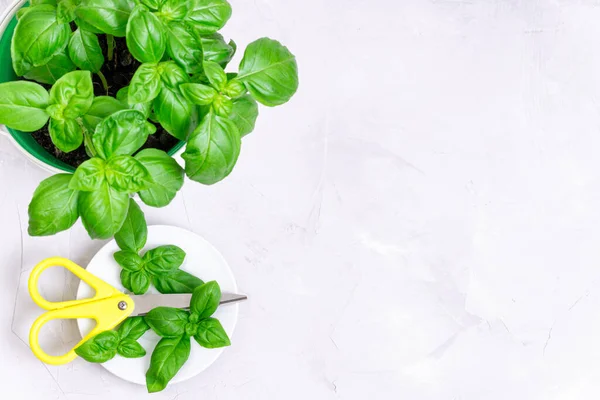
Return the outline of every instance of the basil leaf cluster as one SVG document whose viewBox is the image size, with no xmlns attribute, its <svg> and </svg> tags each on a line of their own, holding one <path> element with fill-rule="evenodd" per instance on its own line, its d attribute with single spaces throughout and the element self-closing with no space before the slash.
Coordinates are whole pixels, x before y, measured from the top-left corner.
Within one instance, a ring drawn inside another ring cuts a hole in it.
<svg viewBox="0 0 600 400">
<path fill-rule="evenodd" d="M 225 0 L 34 0 L 20 10 L 11 48 L 13 67 L 17 75 L 52 86 L 49 91 L 37 83 L 25 81 L 0 83 L 0 124 L 25 132 L 37 131 L 47 124 L 52 142 L 62 152 L 71 152 L 83 146 L 90 158 L 78 168 L 72 177 L 62 174 L 43 181 L 34 194 L 29 210 L 29 233 L 33 236 L 52 235 L 70 228 L 80 216 L 91 238 L 107 239 L 120 230 L 126 218 L 131 196 L 135 194 L 148 206 L 165 207 L 173 200 L 184 183 L 184 174 L 194 181 L 207 185 L 217 184 L 231 174 L 241 153 L 242 139 L 255 130 L 260 104 L 271 107 L 287 103 L 296 92 L 299 84 L 297 60 L 288 48 L 274 39 L 262 38 L 249 44 L 245 50 L 237 72 L 226 71 L 238 48 L 234 41 L 227 42 L 219 32 L 232 16 L 231 5 Z M 115 37 L 123 37 L 132 56 L 141 63 L 128 85 L 119 90 L 115 98 L 108 96 L 94 96 L 92 74 L 97 74 L 108 93 L 105 62 L 114 59 Z M 177 139 L 186 143 L 183 168 L 164 151 L 153 149 L 140 150 L 150 135 L 156 131 L 157 124 Z M 197 282 L 187 279 L 182 272 L 174 273 L 168 279 L 159 274 L 139 274 L 138 291 L 143 289 L 148 281 L 166 290 L 192 288 Z M 107 45 L 106 56 L 102 52 L 99 35 L 103 35 Z"/>
<path fill-rule="evenodd" d="M 230 345 L 230 340 L 221 323 L 216 319 L 211 317 L 219 306 L 221 297 L 221 291 L 219 285 L 213 281 L 197 287 L 193 292 L 190 304 L 190 311 L 173 308 L 161 307 L 152 310 L 146 315 L 145 320 L 155 333 L 159 335 L 161 339 L 152 353 L 150 366 L 146 374 L 147 390 L 151 393 L 163 390 L 184 364 L 189 357 L 192 337 L 200 346 L 211 349 L 224 347 Z"/>
<path fill-rule="evenodd" d="M 192 275 L 179 269 L 185 259 L 186 253 L 180 248 L 173 245 L 165 245 L 149 250 L 142 255 L 140 253 L 146 244 L 147 238 L 147 226 L 143 212 L 134 200 L 130 199 L 126 218 L 121 228 L 114 237 L 121 250 L 113 255 L 114 259 L 122 268 L 120 276 L 123 286 L 132 293 L 139 295 L 146 293 L 152 283 L 160 293 L 168 294 L 185 293 L 192 293 L 195 288 L 203 284 L 203 281 Z"/>
<path fill-rule="evenodd" d="M 83 343 L 75 349 L 76 354 L 89 362 L 96 363 L 104 363 L 115 357 L 117 354 L 126 358 L 139 358 L 146 355 L 146 351 L 137 341 L 150 327 L 145 321 L 143 317 L 130 317 L 123 322 L 116 331 L 108 331 L 102 332 Z"/>
</svg>

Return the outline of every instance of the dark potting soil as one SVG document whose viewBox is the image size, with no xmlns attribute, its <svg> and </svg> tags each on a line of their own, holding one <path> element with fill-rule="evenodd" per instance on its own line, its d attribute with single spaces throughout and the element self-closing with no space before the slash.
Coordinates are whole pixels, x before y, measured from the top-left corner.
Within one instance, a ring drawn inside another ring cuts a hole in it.
<svg viewBox="0 0 600 400">
<path fill-rule="evenodd" d="M 115 46 L 113 58 L 109 62 L 106 35 L 98 35 L 105 61 L 101 71 L 108 83 L 108 94 L 105 90 L 100 79 L 97 74 L 93 74 L 94 92 L 95 96 L 104 96 L 108 95 L 114 97 L 121 88 L 128 86 L 135 72 L 140 64 L 130 53 L 127 48 L 125 38 L 115 38 Z M 41 129 L 32 133 L 33 138 L 47 151 L 61 161 L 74 167 L 78 167 L 82 163 L 90 158 L 87 154 L 83 145 L 76 150 L 69 153 L 65 153 L 56 148 L 51 140 L 48 129 L 48 124 Z M 154 135 L 149 136 L 147 141 L 141 149 L 152 148 L 168 151 L 174 147 L 179 141 L 163 129 L 159 124 L 155 124 L 157 131 Z M 42 85 L 48 89 L 51 85 Z"/>
</svg>

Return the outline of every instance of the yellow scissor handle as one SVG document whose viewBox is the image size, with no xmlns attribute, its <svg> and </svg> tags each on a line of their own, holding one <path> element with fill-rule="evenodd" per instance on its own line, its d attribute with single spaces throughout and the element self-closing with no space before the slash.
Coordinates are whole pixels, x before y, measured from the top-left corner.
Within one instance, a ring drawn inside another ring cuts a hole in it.
<svg viewBox="0 0 600 400">
<path fill-rule="evenodd" d="M 28 286 L 31 297 L 40 307 L 50 311 L 40 316 L 34 323 L 30 331 L 30 345 L 33 352 L 41 361 L 54 365 L 62 365 L 73 361 L 77 356 L 74 349 L 92 337 L 104 331 L 113 329 L 133 312 L 134 306 L 132 299 L 71 261 L 64 258 L 55 257 L 44 260 L 35 267 L 30 276 Z M 52 356 L 43 351 L 39 344 L 39 334 L 43 325 L 54 319 L 77 319 L 80 318 L 94 319 L 98 325 L 71 350 L 62 356 Z M 43 298 L 38 290 L 38 281 L 42 271 L 55 266 L 64 267 L 96 290 L 95 296 L 89 299 L 76 300 L 59 302 L 50 302 Z"/>
</svg>

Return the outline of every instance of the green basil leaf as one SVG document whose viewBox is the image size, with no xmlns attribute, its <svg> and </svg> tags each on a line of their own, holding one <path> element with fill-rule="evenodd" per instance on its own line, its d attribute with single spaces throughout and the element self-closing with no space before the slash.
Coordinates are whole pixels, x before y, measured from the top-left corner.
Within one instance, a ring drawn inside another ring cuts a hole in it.
<svg viewBox="0 0 600 400">
<path fill-rule="evenodd" d="M 144 254 L 143 259 L 145 263 L 145 268 L 153 274 L 161 276 L 167 275 L 179 268 L 185 259 L 186 253 L 179 247 L 172 245 L 164 245 L 150 250 Z"/>
<path fill-rule="evenodd" d="M 166 49 L 166 39 L 165 30 L 161 21 L 143 5 L 138 5 L 132 12 L 127 25 L 126 37 L 127 39 L 127 46 L 132 55 L 139 61 L 143 63 L 158 63 L 162 58 Z"/>
<path fill-rule="evenodd" d="M 149 325 L 145 322 L 144 317 L 139 316 L 137 317 L 131 317 L 126 319 L 119 327 L 117 331 L 121 340 L 125 339 L 136 340 L 140 338 L 144 333 L 150 329 Z"/>
<path fill-rule="evenodd" d="M 92 141 L 100 157 L 107 159 L 114 156 L 121 155 L 131 155 L 141 147 L 146 141 L 149 135 L 155 133 L 156 127 L 147 121 L 141 112 L 134 110 L 124 110 L 115 113 L 104 119 L 96 128 Z"/>
<path fill-rule="evenodd" d="M 24 78 L 46 84 L 54 84 L 60 78 L 66 74 L 76 69 L 76 67 L 71 60 L 67 53 L 66 49 L 58 53 L 46 64 L 32 69 L 24 75 Z"/>
<path fill-rule="evenodd" d="M 161 62 L 158 67 L 162 82 L 168 88 L 173 90 L 178 88 L 180 84 L 186 83 L 190 81 L 189 75 L 177 64 L 173 61 Z"/>
<path fill-rule="evenodd" d="M 236 79 L 231 79 L 226 85 L 223 91 L 224 94 L 232 99 L 236 99 L 244 96 L 247 92 L 245 85 L 240 81 Z"/>
<path fill-rule="evenodd" d="M 83 142 L 83 130 L 77 121 L 73 119 L 59 120 L 55 119 L 51 119 L 49 126 L 49 133 L 53 143 L 57 148 L 66 153 L 72 152 L 73 151 L 80 147 Z"/>
<path fill-rule="evenodd" d="M 188 1 L 174 0 L 165 0 L 162 5 L 160 9 L 159 15 L 163 20 L 167 22 L 172 21 L 179 21 L 186 17 L 187 12 L 188 14 L 189 6 Z"/>
<path fill-rule="evenodd" d="M 203 281 L 196 277 L 178 268 L 176 271 L 164 276 L 152 276 L 152 282 L 154 287 L 162 294 L 181 294 L 192 293 L 195 288 L 203 284 Z"/>
<path fill-rule="evenodd" d="M 22 76 L 34 68 L 41 66 L 47 63 L 57 54 L 66 48 L 71 32 L 71 30 L 68 23 L 62 23 L 57 20 L 56 6 L 44 4 L 33 7 L 20 18 L 15 29 L 11 47 L 11 54 L 14 71 L 18 76 Z"/>
<path fill-rule="evenodd" d="M 196 107 L 185 98 L 178 89 L 171 89 L 165 87 L 154 101 L 154 110 L 157 119 L 164 129 L 179 140 L 186 140 L 194 125 L 197 118 L 197 112 Z"/>
<path fill-rule="evenodd" d="M 124 250 L 130 250 L 137 253 L 142 250 L 146 243 L 147 239 L 147 226 L 143 212 L 135 200 L 131 199 L 130 198 L 128 211 L 126 219 L 120 231 L 115 235 L 115 239 L 120 248 Z"/>
<path fill-rule="evenodd" d="M 133 292 L 131 285 L 131 276 L 132 272 L 125 269 L 122 269 L 120 273 L 120 279 L 122 284 L 124 288 L 130 292 Z"/>
<path fill-rule="evenodd" d="M 107 117 L 117 112 L 128 108 L 129 107 L 120 101 L 110 96 L 98 96 L 100 97 L 95 97 L 91 106 L 87 113 L 83 117 L 83 123 L 88 130 L 93 132 L 101 121 Z"/>
<path fill-rule="evenodd" d="M 140 197 L 145 204 L 154 207 L 164 207 L 171 203 L 174 198 L 183 185 L 184 181 L 184 171 L 175 160 L 162 150 L 152 149 L 145 149 L 138 153 L 135 158 L 142 163 L 149 173 L 154 183 L 150 184 L 147 189 L 139 192 Z"/>
<path fill-rule="evenodd" d="M 69 187 L 74 190 L 85 191 L 92 191 L 99 190 L 105 181 L 105 171 L 106 165 L 105 161 L 99 158 L 91 158 L 91 159 L 81 164 L 76 170 L 70 182 Z"/>
<path fill-rule="evenodd" d="M 188 100 L 194 104 L 201 105 L 211 105 L 218 93 L 215 89 L 209 86 L 198 83 L 185 83 L 180 85 L 180 89 L 183 94 Z"/>
<path fill-rule="evenodd" d="M 139 271 L 143 268 L 144 264 L 143 259 L 137 254 L 139 253 L 129 250 L 120 250 L 122 251 L 115 252 L 113 256 L 116 262 L 124 269 L 130 272 L 135 272 Z"/>
<path fill-rule="evenodd" d="M 287 48 L 277 41 L 267 38 L 262 38 L 248 45 L 240 65 L 238 79 L 244 83 L 254 98 L 261 103 L 267 106 L 276 106 L 286 103 L 296 92 L 299 84 L 296 58 Z"/>
<path fill-rule="evenodd" d="M 201 320 L 198 324 L 198 332 L 193 338 L 203 347 L 211 349 L 225 347 L 230 345 L 230 339 L 219 321 L 213 317 Z"/>
<path fill-rule="evenodd" d="M 112 330 L 108 331 L 105 331 L 99 334 L 94 337 L 94 342 L 99 345 L 102 349 L 109 350 L 116 349 L 119 341 L 119 336 L 117 332 Z"/>
<path fill-rule="evenodd" d="M 184 69 L 186 73 L 191 74 L 200 73 L 203 69 L 203 58 L 202 39 L 197 33 L 194 28 L 184 22 L 171 21 L 166 25 L 167 39 L 167 51 L 170 57 L 174 60 Z"/>
<path fill-rule="evenodd" d="M 124 339 L 118 344 L 117 351 L 120 356 L 127 358 L 138 358 L 142 357 L 146 355 L 146 351 L 137 341 L 130 339 Z"/>
<path fill-rule="evenodd" d="M 68 47 L 69 55 L 74 64 L 81 69 L 97 73 L 100 71 L 104 62 L 104 58 L 97 35 L 93 33 L 85 31 L 81 29 L 77 29 L 71 37 Z"/>
<path fill-rule="evenodd" d="M 149 274 L 143 270 L 134 272 L 130 272 L 130 279 L 131 291 L 136 295 L 141 295 L 145 294 L 148 290 L 151 282 Z"/>
<path fill-rule="evenodd" d="M 166 307 L 158 307 L 153 309 L 144 317 L 146 322 L 156 334 L 162 337 L 177 337 L 183 335 L 185 332 L 185 325 L 188 323 L 189 313 L 181 309 Z"/>
<path fill-rule="evenodd" d="M 117 349 L 107 350 L 103 349 L 96 343 L 91 340 L 89 340 L 75 349 L 76 354 L 81 357 L 88 362 L 93 363 L 104 363 L 110 360 L 115 357 L 117 353 Z"/>
<path fill-rule="evenodd" d="M 233 102 L 228 98 L 220 94 L 215 97 L 212 107 L 216 114 L 222 117 L 228 117 L 231 113 L 233 109 Z"/>
<path fill-rule="evenodd" d="M 62 115 L 66 118 L 74 119 L 82 116 L 86 114 L 92 105 L 94 97 L 92 80 L 90 71 L 73 71 L 60 78 L 52 87 L 50 91 L 50 103 L 60 106 L 62 110 Z"/>
<path fill-rule="evenodd" d="M 61 0 L 57 5 L 57 13 L 58 21 L 62 23 L 68 23 L 72 22 L 75 18 L 75 10 L 82 0 Z"/>
<path fill-rule="evenodd" d="M 216 311 L 219 306 L 221 297 L 221 291 L 217 281 L 211 281 L 196 288 L 193 293 L 190 304 L 190 312 L 198 315 L 199 319 L 209 318 Z"/>
<path fill-rule="evenodd" d="M 186 325 L 185 330 L 185 335 L 189 337 L 192 337 L 198 333 L 198 325 L 195 323 L 188 322 Z"/>
<path fill-rule="evenodd" d="M 41 182 L 35 191 L 28 210 L 29 218 L 29 224 L 28 233 L 32 236 L 49 236 L 68 229 L 76 222 L 79 216 L 77 207 L 79 192 L 69 188 L 69 183 L 72 178 L 72 174 L 57 174 Z"/>
<path fill-rule="evenodd" d="M 151 393 L 159 392 L 165 388 L 170 380 L 174 377 L 184 364 L 189 357 L 191 347 L 189 337 L 182 335 L 181 336 L 172 338 L 164 338 L 159 341 L 152 354 L 151 359 L 150 366 L 146 374 L 146 383 L 148 392 Z"/>
<path fill-rule="evenodd" d="M 149 118 L 151 114 L 152 110 L 152 102 L 141 103 L 132 105 L 129 101 L 129 85 L 120 89 L 117 93 L 117 99 L 125 104 L 127 104 L 129 108 L 134 110 L 139 111 L 143 114 L 145 118 Z"/>
<path fill-rule="evenodd" d="M 219 64 L 205 60 L 204 65 L 204 73 L 210 83 L 213 87 L 219 91 L 222 91 L 227 83 L 227 77 L 223 69 Z"/>
<path fill-rule="evenodd" d="M 204 56 L 204 60 L 218 63 L 224 69 L 232 59 L 235 54 L 235 42 L 231 41 L 227 44 L 221 34 L 215 33 L 215 34 L 203 37 L 202 38 L 202 43 Z"/>
<path fill-rule="evenodd" d="M 131 81 L 128 92 L 128 103 L 131 104 L 148 103 L 155 99 L 159 94 L 162 86 L 160 73 L 158 68 L 158 64 L 151 64 L 142 64 L 135 73 Z"/>
<path fill-rule="evenodd" d="M 230 174 L 236 164 L 241 148 L 241 139 L 237 128 L 233 122 L 228 119 L 210 113 L 204 117 L 201 123 L 191 135 L 187 145 L 186 150 L 182 156 L 185 161 L 185 168 L 187 176 L 193 180 L 208 185 L 214 184 L 222 180 Z"/>
<path fill-rule="evenodd" d="M 107 331 L 99 334 L 86 341 L 75 349 L 76 354 L 89 362 L 96 363 L 103 363 L 113 359 L 117 352 L 118 336 L 115 331 Z"/>
<path fill-rule="evenodd" d="M 92 192 L 81 192 L 79 196 L 78 207 L 82 220 L 84 226 L 92 239 L 106 239 L 110 238 L 119 231 L 123 224 L 127 215 L 129 197 L 127 193 L 117 191 L 105 182 L 99 190 Z"/>
<path fill-rule="evenodd" d="M 123 38 L 126 34 L 126 29 L 129 18 L 136 4 L 134 0 L 85 0 L 75 11 L 77 25 L 83 29 L 96 33 L 104 33 Z"/>
<path fill-rule="evenodd" d="M 166 1 L 164 0 L 140 0 L 140 3 L 143 4 L 149 8 L 153 10 L 159 10 L 164 2 Z"/>
<path fill-rule="evenodd" d="M 35 83 L 22 81 L 13 81 L 0 84 L 0 124 L 3 124 L 11 128 L 26 132 L 33 132 L 43 127 L 47 122 L 49 117 L 46 111 L 49 101 L 49 96 L 47 91 L 41 86 Z"/>
<path fill-rule="evenodd" d="M 247 95 L 233 101 L 233 107 L 229 115 L 229 119 L 236 125 L 242 137 L 246 136 L 254 130 L 256 121 L 259 114 L 258 104 L 251 95 Z"/>
<path fill-rule="evenodd" d="M 203 35 L 213 34 L 222 28 L 230 18 L 232 14 L 232 10 L 230 4 L 225 0 L 192 0 L 189 11 L 185 19 L 189 22 Z"/>
<path fill-rule="evenodd" d="M 134 193 L 147 188 L 151 179 L 150 175 L 144 166 L 134 158 L 125 154 L 124 156 L 115 156 L 111 157 L 106 165 L 106 169 L 105 172 L 108 183 L 115 189 L 122 192 L 130 193 Z"/>
</svg>

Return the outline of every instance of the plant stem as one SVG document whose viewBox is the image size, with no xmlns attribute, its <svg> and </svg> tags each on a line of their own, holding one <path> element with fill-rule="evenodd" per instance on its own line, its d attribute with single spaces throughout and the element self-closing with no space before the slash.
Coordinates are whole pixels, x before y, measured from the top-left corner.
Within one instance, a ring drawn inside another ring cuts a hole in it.
<svg viewBox="0 0 600 400">
<path fill-rule="evenodd" d="M 107 56 L 109 61 L 112 61 L 114 56 L 114 51 L 116 44 L 115 45 L 115 40 L 113 35 L 108 34 L 106 35 L 107 43 Z"/>
<path fill-rule="evenodd" d="M 105 77 L 101 71 L 98 71 L 97 74 L 100 79 L 102 82 L 104 88 L 108 96 L 108 85 L 107 81 Z"/>
<path fill-rule="evenodd" d="M 77 121 L 81 128 L 84 136 L 84 145 L 88 156 L 92 158 L 96 156 L 97 154 L 94 147 L 92 142 L 90 133 L 87 129 L 83 123 L 82 118 L 78 118 Z"/>
</svg>

